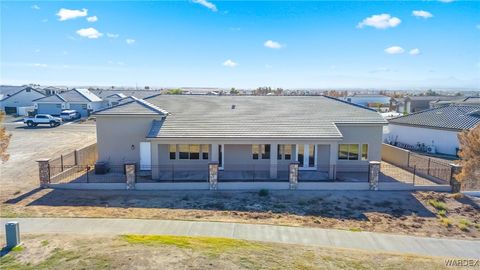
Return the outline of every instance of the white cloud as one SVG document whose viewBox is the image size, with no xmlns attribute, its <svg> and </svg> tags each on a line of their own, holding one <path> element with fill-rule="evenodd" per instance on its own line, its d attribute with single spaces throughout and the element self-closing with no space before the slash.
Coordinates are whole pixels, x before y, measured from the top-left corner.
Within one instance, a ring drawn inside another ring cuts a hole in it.
<svg viewBox="0 0 480 270">
<path fill-rule="evenodd" d="M 126 43 L 130 45 L 134 44 L 136 41 L 136 40 L 129 38 L 127 40 L 126 38 Z"/>
<path fill-rule="evenodd" d="M 90 16 L 92 17 L 87 17 L 86 21 L 87 20 L 89 22 L 94 22 L 98 21 L 98 17 L 96 16 Z"/>
<path fill-rule="evenodd" d="M 379 29 L 385 29 L 398 26 L 401 22 L 400 18 L 394 17 L 393 17 L 389 14 L 381 14 L 377 15 L 372 15 L 371 17 L 365 18 L 362 22 L 358 23 L 357 28 L 362 28 L 365 26 L 370 26 Z"/>
<path fill-rule="evenodd" d="M 438 0 L 439 2 L 448 3 L 454 2 L 456 0 Z"/>
<path fill-rule="evenodd" d="M 105 34 L 108 36 L 106 37 L 113 38 L 118 38 L 119 36 L 119 34 L 109 33 Z"/>
<path fill-rule="evenodd" d="M 47 64 L 39 63 L 35 63 L 31 65 L 33 65 L 35 67 L 45 68 L 49 66 Z"/>
<path fill-rule="evenodd" d="M 283 45 L 278 42 L 270 40 L 267 40 L 264 44 L 265 47 L 275 49 L 279 49 L 283 47 Z"/>
<path fill-rule="evenodd" d="M 393 46 L 386 48 L 384 51 L 389 54 L 401 54 L 405 52 L 405 51 L 402 47 L 398 46 Z"/>
<path fill-rule="evenodd" d="M 90 27 L 91 28 L 86 28 L 76 31 L 77 34 L 83 37 L 85 37 L 91 39 L 96 39 L 102 36 L 103 34 L 99 32 L 99 31 L 94 28 Z"/>
<path fill-rule="evenodd" d="M 415 55 L 419 55 L 421 53 L 419 49 L 418 48 L 413 48 L 415 49 L 411 49 L 409 52 L 409 54 L 415 56 Z"/>
<path fill-rule="evenodd" d="M 86 17 L 88 12 L 88 10 L 84 8 L 85 9 L 79 10 L 73 10 L 62 8 L 55 14 L 58 16 L 60 21 L 66 21 L 64 20 L 74 19 L 80 17 Z"/>
<path fill-rule="evenodd" d="M 217 7 L 212 3 L 206 0 L 192 0 L 193 3 L 199 4 L 215 12 L 218 11 Z"/>
<path fill-rule="evenodd" d="M 40 10 L 40 7 L 37 5 L 32 5 L 31 8 L 35 10 Z"/>
<path fill-rule="evenodd" d="M 426 19 L 433 17 L 433 16 L 430 12 L 422 10 L 414 10 L 413 12 L 412 10 L 412 15 L 416 17 L 420 17 Z"/>
<path fill-rule="evenodd" d="M 230 67 L 232 68 L 238 66 L 238 63 L 235 62 L 229 59 L 222 63 L 223 66 Z"/>
</svg>

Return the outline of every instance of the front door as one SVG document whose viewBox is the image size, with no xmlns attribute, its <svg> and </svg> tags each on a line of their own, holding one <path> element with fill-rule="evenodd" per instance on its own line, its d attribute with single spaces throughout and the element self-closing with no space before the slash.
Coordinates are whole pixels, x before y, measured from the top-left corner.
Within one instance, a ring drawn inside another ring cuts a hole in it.
<svg viewBox="0 0 480 270">
<path fill-rule="evenodd" d="M 151 170 L 151 147 L 150 142 L 140 142 L 140 170 Z"/>
<path fill-rule="evenodd" d="M 316 145 L 314 144 L 300 144 L 296 146 L 296 155 L 297 159 L 296 160 L 300 163 L 299 166 L 300 169 L 308 169 L 312 170 L 316 168 L 317 160 L 316 149 Z"/>
</svg>

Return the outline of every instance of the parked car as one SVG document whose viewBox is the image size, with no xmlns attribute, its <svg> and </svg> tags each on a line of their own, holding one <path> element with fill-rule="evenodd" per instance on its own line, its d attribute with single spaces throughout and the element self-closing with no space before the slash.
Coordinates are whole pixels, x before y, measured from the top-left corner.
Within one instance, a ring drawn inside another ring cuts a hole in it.
<svg viewBox="0 0 480 270">
<path fill-rule="evenodd" d="M 62 123 L 62 119 L 57 117 L 54 117 L 50 115 L 46 114 L 38 114 L 33 117 L 30 117 L 24 118 L 24 123 L 29 127 L 34 127 L 40 124 L 48 124 L 52 127 L 58 126 Z"/>
<path fill-rule="evenodd" d="M 79 119 L 81 117 L 79 112 L 78 112 L 75 110 L 63 110 L 60 114 L 60 118 L 64 121 L 69 121 Z"/>
</svg>

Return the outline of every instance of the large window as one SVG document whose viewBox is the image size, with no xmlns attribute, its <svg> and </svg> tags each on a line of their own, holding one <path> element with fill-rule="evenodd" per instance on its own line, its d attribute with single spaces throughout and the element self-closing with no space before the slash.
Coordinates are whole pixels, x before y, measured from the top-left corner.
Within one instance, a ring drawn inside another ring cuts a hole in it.
<svg viewBox="0 0 480 270">
<path fill-rule="evenodd" d="M 202 145 L 196 144 L 182 144 L 178 145 L 169 145 L 169 153 L 170 159 L 175 159 L 178 157 L 178 159 L 191 160 L 197 160 L 201 159 L 208 160 L 209 156 L 209 145 L 207 144 Z M 178 156 L 177 154 L 177 149 L 178 151 Z"/>
<path fill-rule="evenodd" d="M 292 145 L 280 145 L 279 143 L 278 148 L 278 160 L 283 160 L 281 159 L 287 160 L 291 160 L 292 154 Z"/>
<path fill-rule="evenodd" d="M 268 144 L 264 145 L 264 144 L 261 145 L 255 144 L 253 145 L 252 146 L 252 158 L 255 159 L 260 159 L 258 158 L 265 159 L 270 159 L 270 145 Z"/>
<path fill-rule="evenodd" d="M 339 144 L 338 155 L 338 159 L 341 160 L 358 160 L 359 158 L 359 145 L 357 144 Z"/>
<path fill-rule="evenodd" d="M 169 145 L 169 155 L 171 160 L 177 159 L 176 158 L 176 145 Z"/>
<path fill-rule="evenodd" d="M 361 159 L 364 160 L 368 160 L 368 144 L 362 144 L 362 148 Z"/>
</svg>

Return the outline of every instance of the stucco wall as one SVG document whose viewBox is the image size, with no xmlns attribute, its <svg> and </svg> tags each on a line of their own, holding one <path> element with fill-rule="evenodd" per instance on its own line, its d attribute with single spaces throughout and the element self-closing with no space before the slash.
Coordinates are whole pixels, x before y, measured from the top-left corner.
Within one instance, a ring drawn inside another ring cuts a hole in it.
<svg viewBox="0 0 480 270">
<path fill-rule="evenodd" d="M 389 163 L 393 164 L 397 166 L 404 167 L 404 168 L 408 167 L 409 157 L 409 153 L 410 151 L 390 145 L 386 144 L 382 144 L 381 159 Z"/>
<path fill-rule="evenodd" d="M 96 115 L 97 143 L 99 154 L 99 161 L 108 161 L 112 165 L 122 165 L 125 161 L 139 163 L 140 159 L 139 146 L 140 142 L 144 142 L 147 134 L 150 129 L 152 121 L 159 118 L 158 117 L 148 116 L 110 116 Z M 134 146 L 132 150 L 132 145 Z"/>
<path fill-rule="evenodd" d="M 458 132 L 454 131 L 450 131 L 437 129 L 433 129 L 418 127 L 405 126 L 401 125 L 389 124 L 388 133 L 384 136 L 394 141 L 400 142 L 412 145 L 416 145 L 418 143 L 423 143 L 426 145 L 432 145 L 432 144 L 436 147 L 436 151 L 439 153 L 451 155 L 456 155 L 456 148 L 459 147 L 459 142 L 457 136 Z"/>
<path fill-rule="evenodd" d="M 337 169 L 341 171 L 342 167 L 347 168 L 349 166 L 363 166 L 368 165 L 369 161 L 381 161 L 381 148 L 382 142 L 383 126 L 379 125 L 373 126 L 365 126 L 343 125 L 337 125 L 344 138 L 339 144 L 359 144 L 359 148 L 363 144 L 368 144 L 368 160 L 337 160 Z M 361 159 L 361 148 L 359 152 L 360 157 Z"/>
</svg>

